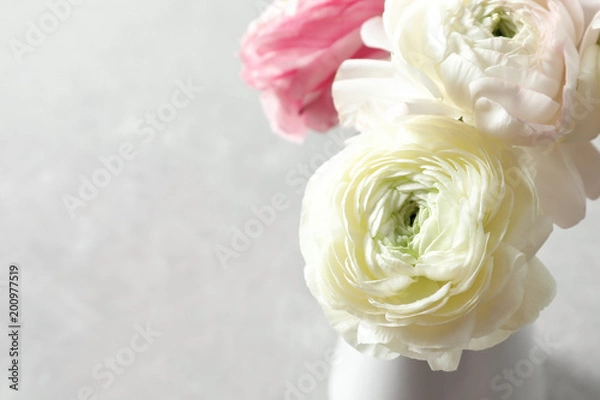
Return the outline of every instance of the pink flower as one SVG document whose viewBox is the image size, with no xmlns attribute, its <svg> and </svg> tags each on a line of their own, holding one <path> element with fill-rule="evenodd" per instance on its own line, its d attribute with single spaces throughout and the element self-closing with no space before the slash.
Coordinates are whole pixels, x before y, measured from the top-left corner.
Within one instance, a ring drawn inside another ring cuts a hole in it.
<svg viewBox="0 0 600 400">
<path fill-rule="evenodd" d="M 273 130 L 294 141 L 302 141 L 308 130 L 324 132 L 336 125 L 338 120 L 331 93 L 331 87 L 337 70 L 343 61 L 348 59 L 381 57 L 384 53 L 364 46 L 360 37 L 360 28 L 363 22 L 382 13 L 384 0 L 308 0 L 284 1 L 278 0 L 260 18 L 251 24 L 242 41 L 241 57 L 243 64 L 242 76 L 248 84 L 262 92 L 262 104 Z"/>
</svg>

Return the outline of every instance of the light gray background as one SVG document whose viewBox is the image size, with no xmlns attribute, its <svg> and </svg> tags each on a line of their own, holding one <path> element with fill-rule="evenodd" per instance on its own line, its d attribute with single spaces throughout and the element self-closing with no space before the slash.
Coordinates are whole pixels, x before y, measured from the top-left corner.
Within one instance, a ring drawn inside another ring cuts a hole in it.
<svg viewBox="0 0 600 400">
<path fill-rule="evenodd" d="M 307 371 L 304 363 L 322 361 L 336 339 L 304 284 L 297 234 L 301 194 L 285 180 L 302 163 L 317 162 L 331 137 L 311 135 L 303 147 L 289 143 L 270 133 L 255 94 L 239 80 L 238 42 L 248 22 L 262 11 L 266 1 L 150 0 L 84 0 L 45 42 L 19 62 L 8 45 L 12 37 L 24 42 L 29 20 L 35 22 L 49 10 L 45 0 L 3 1 L 0 5 L 0 260 L 1 282 L 11 261 L 22 266 L 23 350 L 21 391 L 16 395 L 7 390 L 6 372 L 0 373 L 0 399 L 75 400 L 81 387 L 93 387 L 99 399 L 283 399 L 287 381 L 295 385 Z M 600 315 L 598 307 L 600 203 L 590 204 L 587 220 L 570 231 L 557 230 L 540 254 L 559 282 L 559 296 L 537 323 L 538 331 L 553 334 L 560 343 L 547 366 L 552 376 L 554 399 L 600 399 Z M 252 207 L 268 205 L 275 193 L 284 193 L 290 200 L 289 207 L 225 269 L 215 255 L 215 244 L 230 246 L 233 230 L 253 218 Z M 97 157 L 115 154 L 124 142 L 132 142 L 137 155 L 95 198 L 71 218 L 62 200 L 65 194 L 77 195 L 81 175 L 89 179 L 102 166 Z M 170 100 L 178 82 L 189 78 L 204 90 L 152 142 L 144 144 L 131 128 L 132 122 Z M 136 326 L 149 324 L 161 334 L 107 389 L 92 374 L 95 367 L 121 352 L 136 334 Z M 318 387 L 304 398 L 325 399 L 326 381 L 319 379 Z M 5 371 L 6 355 L 5 325 L 2 321 L 0 360 Z M 6 292 L 1 292 L 0 314 L 5 322 Z"/>
</svg>

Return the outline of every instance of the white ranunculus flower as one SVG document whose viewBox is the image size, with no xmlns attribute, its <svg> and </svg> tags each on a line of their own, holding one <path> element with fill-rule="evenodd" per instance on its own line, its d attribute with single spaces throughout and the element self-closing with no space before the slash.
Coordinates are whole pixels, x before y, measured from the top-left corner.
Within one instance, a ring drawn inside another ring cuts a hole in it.
<svg viewBox="0 0 600 400">
<path fill-rule="evenodd" d="M 600 75 L 598 71 L 599 47 L 595 27 L 600 28 L 597 18 L 591 25 L 582 41 L 584 30 L 584 16 L 580 2 L 573 0 L 386 0 L 384 16 L 368 21 L 363 28 L 363 39 L 368 45 L 390 50 L 392 60 L 349 60 L 342 65 L 333 87 L 333 95 L 342 123 L 366 130 L 371 122 L 384 118 L 390 120 L 408 114 L 437 114 L 460 118 L 484 132 L 514 145 L 530 146 L 531 159 L 536 160 L 534 168 L 540 171 L 536 180 L 545 211 L 562 227 L 575 226 L 585 215 L 586 192 L 591 198 L 600 195 L 600 174 L 593 172 L 600 170 L 600 154 L 589 141 L 600 132 Z M 573 157 L 573 149 L 582 150 L 589 159 L 579 160 Z M 549 176 L 548 167 L 552 169 L 554 179 L 548 180 L 541 177 Z"/>
<path fill-rule="evenodd" d="M 529 145 L 562 136 L 570 127 L 571 120 L 570 109 L 575 99 L 579 66 L 578 44 L 583 34 L 583 12 L 578 0 L 540 0 L 386 0 L 383 19 L 388 49 L 391 50 L 393 66 L 407 80 L 424 88 L 427 92 L 406 93 L 412 96 L 405 99 L 409 105 L 416 100 L 426 103 L 443 103 L 449 114 L 462 116 L 465 122 L 475 124 L 485 132 L 518 144 Z M 345 98 L 337 98 L 341 114 L 345 111 Z M 372 41 L 367 32 L 367 41 Z"/>
<path fill-rule="evenodd" d="M 303 203 L 300 233 L 301 249 L 306 262 L 305 275 L 308 286 L 337 332 L 351 345 L 363 353 L 387 360 L 400 355 L 428 361 L 435 370 L 456 370 L 464 349 L 480 350 L 494 346 L 525 325 L 533 321 L 554 296 L 556 283 L 535 255 L 552 230 L 551 221 L 541 212 L 533 182 L 527 168 L 520 164 L 520 151 L 505 145 L 464 123 L 444 117 L 419 116 L 380 126 L 352 139 L 344 150 L 322 166 L 310 180 Z"/>
</svg>

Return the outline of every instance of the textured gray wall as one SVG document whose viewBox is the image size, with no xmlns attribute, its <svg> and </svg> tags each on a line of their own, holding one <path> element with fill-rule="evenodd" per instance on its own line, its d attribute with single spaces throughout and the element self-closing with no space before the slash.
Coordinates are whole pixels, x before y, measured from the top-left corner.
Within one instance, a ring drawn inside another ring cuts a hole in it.
<svg viewBox="0 0 600 400">
<path fill-rule="evenodd" d="M 16 395 L 7 389 L 6 372 L 0 372 L 0 399 L 26 400 L 90 399 L 92 390 L 99 399 L 248 399 L 252 400 L 283 399 L 286 387 L 295 386 L 309 373 L 306 365 L 324 360 L 336 338 L 304 285 L 297 234 L 302 184 L 302 165 L 320 162 L 321 155 L 338 146 L 332 137 L 312 135 L 303 147 L 288 143 L 270 133 L 255 94 L 239 80 L 238 43 L 247 23 L 259 14 L 266 1 L 123 0 L 83 1 L 53 28 L 46 0 L 4 1 L 0 4 L 0 262 L 0 281 L 6 278 L 8 265 L 14 261 L 21 267 L 22 347 L 21 391 Z M 554 334 L 559 344 L 548 365 L 556 398 L 600 399 L 599 294 L 598 228 L 600 203 L 590 204 L 588 220 L 569 232 L 557 230 L 540 255 L 559 281 L 559 296 L 537 323 L 537 330 Z M 269 205 L 279 192 L 288 200 L 263 230 L 225 265 L 214 255 L 217 243 L 230 248 L 236 226 L 242 228 L 253 216 L 252 207 Z M 188 81 L 203 90 L 193 93 L 169 123 L 154 130 L 144 121 L 142 135 L 135 132 L 136 121 L 158 111 L 167 112 L 173 95 Z M 319 375 L 305 399 L 325 399 L 326 383 Z M 78 196 L 83 180 L 111 181 L 96 192 L 88 187 L 85 201 Z M 102 177 L 100 156 L 112 159 L 116 173 Z M 7 341 L 2 318 L 0 360 L 5 371 Z M 28 21 L 39 27 L 41 19 L 49 35 L 36 38 Z M 138 333 L 149 325 L 155 336 L 146 338 Z M 4 319 L 7 305 L 3 291 L 0 312 Z M 129 157 L 120 167 L 114 155 Z"/>
</svg>

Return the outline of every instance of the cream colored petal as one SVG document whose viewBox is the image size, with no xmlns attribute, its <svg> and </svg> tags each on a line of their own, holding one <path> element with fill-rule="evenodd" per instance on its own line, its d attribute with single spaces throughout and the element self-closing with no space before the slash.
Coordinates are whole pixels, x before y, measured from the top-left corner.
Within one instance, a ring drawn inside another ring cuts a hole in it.
<svg viewBox="0 0 600 400">
<path fill-rule="evenodd" d="M 470 83 L 484 76 L 480 67 L 467 61 L 455 53 L 449 55 L 439 66 L 440 75 L 446 91 L 454 103 L 467 110 L 473 108 L 473 100 L 469 86 Z"/>
<path fill-rule="evenodd" d="M 527 122 L 517 118 L 509 113 L 503 105 L 488 98 L 479 98 L 475 104 L 474 118 L 476 126 L 484 132 L 504 141 L 523 146 L 529 146 L 538 139 L 545 137 L 543 132 L 536 132 L 536 128 L 540 130 L 544 127 L 538 127 L 528 124 Z M 551 132 L 556 128 L 553 126 L 549 125 L 545 127 Z"/>
<path fill-rule="evenodd" d="M 468 347 L 469 350 L 473 350 L 478 351 L 487 349 L 493 347 L 502 342 L 511 336 L 515 332 L 507 330 L 498 330 L 493 333 L 489 335 L 482 337 L 472 339 Z"/>
<path fill-rule="evenodd" d="M 533 148 L 527 149 L 533 160 L 536 170 L 535 181 L 542 208 L 547 215 L 551 216 L 556 224 L 563 228 L 568 228 L 577 224 L 585 217 L 586 209 L 586 198 L 584 186 L 580 175 L 571 158 L 560 145 L 552 143 L 546 148 Z"/>
<path fill-rule="evenodd" d="M 383 23 L 383 18 L 379 16 L 380 17 L 375 17 L 367 21 L 362 25 L 361 30 L 361 37 L 365 45 L 369 47 L 374 48 L 381 49 L 390 52 L 392 51 L 392 46 L 386 34 Z"/>
<path fill-rule="evenodd" d="M 515 331 L 534 321 L 542 310 L 550 304 L 556 294 L 556 282 L 545 266 L 536 257 L 529 261 L 529 274 L 525 290 L 522 304 L 519 309 L 502 328 L 505 330 L 511 330 Z"/>
<path fill-rule="evenodd" d="M 577 169 L 582 179 L 586 194 L 588 198 L 595 199 L 600 198 L 600 153 L 593 143 L 589 142 L 578 142 L 574 143 L 568 143 L 560 145 L 570 154 L 573 163 Z"/>
<path fill-rule="evenodd" d="M 598 35 L 600 32 L 600 5 L 598 5 L 595 13 L 591 16 L 589 24 L 583 36 L 580 46 L 580 51 L 582 51 L 589 47 L 594 45 L 598 39 Z"/>
<path fill-rule="evenodd" d="M 554 121 L 554 116 L 560 108 L 560 104 L 542 93 L 534 90 L 530 90 L 516 84 L 501 79 L 489 77 L 472 81 L 469 86 L 474 99 L 485 98 L 499 104 L 512 116 L 517 119 L 537 124 L 552 124 Z"/>
<path fill-rule="evenodd" d="M 348 60 L 341 65 L 332 88 L 334 103 L 342 123 L 347 126 L 356 126 L 359 111 L 366 105 L 371 103 L 381 105 L 383 109 L 402 103 L 407 99 L 422 98 L 425 92 L 409 80 L 398 76 L 391 62 L 383 60 Z"/>
<path fill-rule="evenodd" d="M 439 357 L 433 357 L 427 360 L 430 367 L 433 371 L 444 371 L 449 372 L 454 371 L 458 368 L 461 358 L 462 354 L 462 350 L 456 350 L 454 351 L 449 351 L 440 355 Z"/>
<path fill-rule="evenodd" d="M 592 20 L 594 16 L 600 9 L 600 0 L 579 0 L 583 9 L 584 15 L 584 26 L 588 26 Z"/>
<path fill-rule="evenodd" d="M 600 35 L 600 29 L 589 30 L 586 38 L 591 30 L 593 33 L 594 42 L 582 49 L 577 91 L 569 110 L 572 118 L 572 122 L 569 128 L 575 128 L 567 137 L 567 141 L 586 141 L 594 139 L 600 132 L 600 46 L 596 42 Z M 600 12 L 597 16 L 597 20 L 600 24 Z"/>
<path fill-rule="evenodd" d="M 505 246 L 498 251 L 494 257 L 494 268 L 497 269 L 508 276 L 509 280 L 503 283 L 505 276 L 495 275 L 491 283 L 499 285 L 490 289 L 496 292 L 495 296 L 479 305 L 477 309 L 477 316 L 474 336 L 480 337 L 489 335 L 504 325 L 514 314 L 520 307 L 523 301 L 528 273 L 527 266 L 527 262 L 524 255 L 514 249 Z"/>
</svg>

